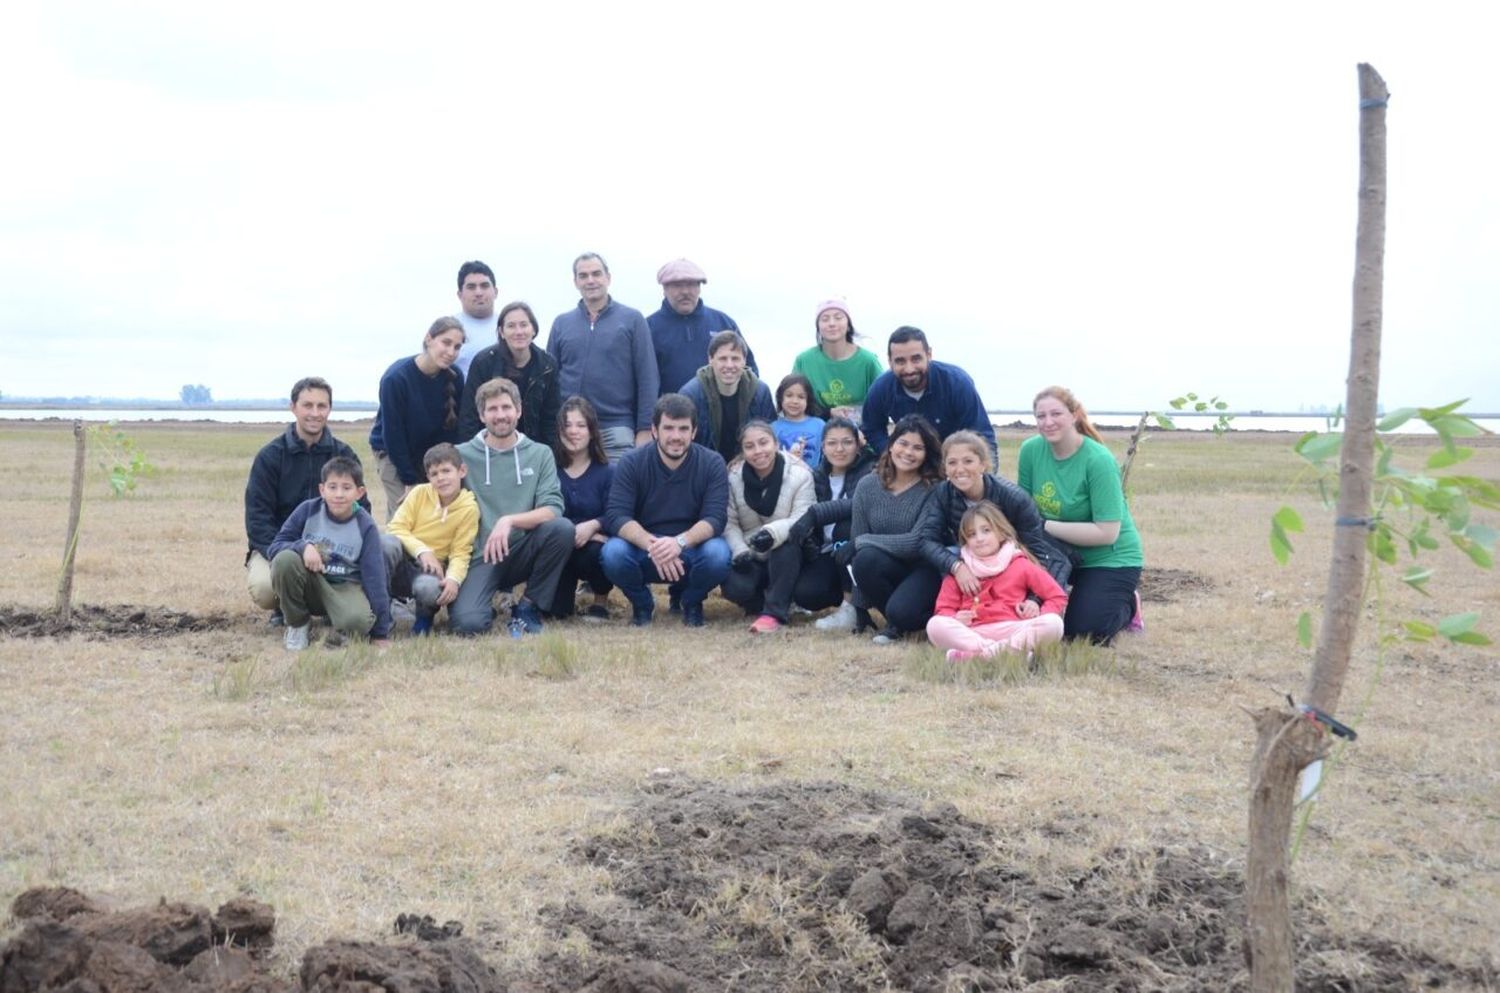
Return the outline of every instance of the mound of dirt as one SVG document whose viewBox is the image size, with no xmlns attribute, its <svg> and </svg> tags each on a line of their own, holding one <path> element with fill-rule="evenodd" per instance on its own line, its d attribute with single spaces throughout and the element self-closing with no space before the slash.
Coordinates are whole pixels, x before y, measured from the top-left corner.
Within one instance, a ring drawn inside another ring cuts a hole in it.
<svg viewBox="0 0 1500 993">
<path fill-rule="evenodd" d="M 0 606 L 0 636 L 43 638 L 80 634 L 93 639 L 124 637 L 163 637 L 198 631 L 223 630 L 237 624 L 236 619 L 226 614 L 198 615 L 160 607 L 81 605 L 74 608 L 70 622 L 65 625 L 53 612 L 31 610 L 13 606 Z"/>
<path fill-rule="evenodd" d="M 1215 588 L 1213 581 L 1204 575 L 1187 570 L 1162 568 L 1144 568 L 1139 585 L 1139 593 L 1143 601 L 1163 603 L 1173 602 L 1181 596 L 1209 592 Z"/>
<path fill-rule="evenodd" d="M 631 812 L 627 827 L 576 844 L 575 856 L 608 872 L 614 886 L 610 905 L 601 910 L 570 904 L 544 910 L 558 948 L 509 985 L 513 992 L 691 990 L 783 991 L 795 989 L 971 991 L 1033 988 L 1080 990 L 1242 990 L 1246 979 L 1241 949 L 1242 881 L 1237 870 L 1206 851 L 1185 849 L 1114 854 L 1090 871 L 1062 884 L 1049 884 L 999 859 L 993 833 L 947 804 L 927 805 L 835 784 L 789 784 L 737 790 L 697 782 L 652 785 Z M 1298 989 L 1391 991 L 1477 980 L 1453 965 L 1372 940 L 1340 945 L 1315 921 L 1305 921 Z M 1317 963 L 1337 960 L 1350 973 L 1334 974 Z M 1344 954 L 1313 956 L 1335 945 Z"/>
<path fill-rule="evenodd" d="M 25 891 L 12 903 L 12 916 L 24 926 L 0 951 L 0 990 L 4 993 L 42 993 L 67 990 L 72 993 L 295 993 L 299 984 L 270 971 L 266 954 L 273 946 L 274 912 L 270 906 L 244 898 L 231 900 L 214 913 L 199 905 L 161 901 L 157 906 L 111 912 L 75 889 L 51 888 Z M 451 921 L 439 927 L 428 917 L 401 915 L 397 931 L 424 931 L 441 940 L 386 945 L 332 940 L 307 951 L 299 974 L 300 988 L 308 993 L 374 993 L 383 990 L 417 993 L 504 993 L 497 977 L 467 940 L 456 937 L 462 926 Z"/>
</svg>

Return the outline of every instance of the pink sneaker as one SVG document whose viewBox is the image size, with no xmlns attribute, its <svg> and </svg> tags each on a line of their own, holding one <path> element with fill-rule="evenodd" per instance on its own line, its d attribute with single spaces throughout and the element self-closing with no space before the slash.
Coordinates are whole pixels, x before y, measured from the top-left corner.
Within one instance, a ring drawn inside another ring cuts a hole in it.
<svg viewBox="0 0 1500 993">
<path fill-rule="evenodd" d="M 781 630 L 783 626 L 782 622 L 770 615 L 762 614 L 749 626 L 750 633 L 757 634 L 772 633 Z"/>
<path fill-rule="evenodd" d="M 978 656 L 979 653 L 975 652 L 955 649 L 946 650 L 945 657 L 948 662 L 953 663 L 968 661 Z"/>
<path fill-rule="evenodd" d="M 1134 594 L 1135 610 L 1134 614 L 1128 625 L 1127 630 L 1138 633 L 1143 632 L 1146 630 L 1141 610 L 1141 600 L 1138 590 Z"/>
</svg>

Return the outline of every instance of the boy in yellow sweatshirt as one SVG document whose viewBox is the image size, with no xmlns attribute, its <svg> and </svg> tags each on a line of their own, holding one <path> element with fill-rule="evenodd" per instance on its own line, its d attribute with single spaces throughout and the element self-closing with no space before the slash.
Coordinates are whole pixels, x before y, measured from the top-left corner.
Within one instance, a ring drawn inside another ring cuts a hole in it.
<svg viewBox="0 0 1500 993">
<path fill-rule="evenodd" d="M 414 635 L 429 634 L 437 611 L 453 601 L 468 570 L 479 521 L 479 510 L 474 494 L 463 486 L 468 470 L 455 446 L 446 442 L 431 447 L 425 454 L 422 462 L 428 483 L 412 487 L 398 508 L 381 541 L 387 545 L 388 561 L 394 559 L 399 545 L 402 560 L 391 576 L 391 596 L 415 599 L 416 617 L 411 630 Z"/>
</svg>

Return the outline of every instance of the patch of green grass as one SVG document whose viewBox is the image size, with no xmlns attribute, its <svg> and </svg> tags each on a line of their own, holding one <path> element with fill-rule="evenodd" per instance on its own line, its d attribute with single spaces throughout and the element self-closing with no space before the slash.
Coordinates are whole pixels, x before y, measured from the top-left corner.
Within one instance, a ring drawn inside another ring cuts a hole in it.
<svg viewBox="0 0 1500 993">
<path fill-rule="evenodd" d="M 371 666 L 373 649 L 367 642 L 352 642 L 343 646 L 331 648 L 316 644 L 298 655 L 289 672 L 289 679 L 293 690 L 302 694 L 314 693 L 339 685 L 356 677 Z"/>
<path fill-rule="evenodd" d="M 219 699 L 231 701 L 241 701 L 250 697 L 254 691 L 259 667 L 259 660 L 255 656 L 229 662 L 221 671 L 214 675 L 211 688 L 212 694 Z"/>
<path fill-rule="evenodd" d="M 556 632 L 546 632 L 531 642 L 535 657 L 536 671 L 542 677 L 549 680 L 565 680 L 575 678 L 579 672 L 579 652 L 577 644 L 573 641 Z"/>
<path fill-rule="evenodd" d="M 1001 652 L 990 658 L 981 657 L 957 663 L 948 663 L 942 651 L 936 648 L 910 654 L 904 669 L 908 677 L 919 682 L 987 686 L 998 683 L 1016 684 L 1028 679 L 1070 677 L 1094 673 L 1114 675 L 1120 671 L 1115 651 L 1084 642 L 1069 642 L 1043 646 L 1030 655 L 1023 652 Z"/>
</svg>

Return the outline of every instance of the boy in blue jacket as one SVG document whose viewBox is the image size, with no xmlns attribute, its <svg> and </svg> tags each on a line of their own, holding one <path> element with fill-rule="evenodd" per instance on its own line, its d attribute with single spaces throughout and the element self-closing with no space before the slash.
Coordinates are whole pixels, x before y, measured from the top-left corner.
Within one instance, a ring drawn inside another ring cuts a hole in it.
<svg viewBox="0 0 1500 993">
<path fill-rule="evenodd" d="M 284 523 L 270 547 L 272 585 L 279 600 L 285 620 L 285 647 L 292 652 L 308 647 L 308 630 L 311 614 L 325 614 L 336 632 L 345 635 L 368 635 L 374 644 L 385 646 L 391 627 L 388 575 L 379 534 L 370 515 L 358 502 L 366 495 L 360 463 L 342 456 L 329 459 L 321 471 L 320 496 L 301 503 Z"/>
</svg>

